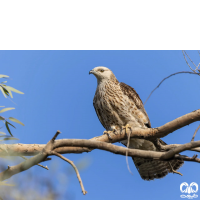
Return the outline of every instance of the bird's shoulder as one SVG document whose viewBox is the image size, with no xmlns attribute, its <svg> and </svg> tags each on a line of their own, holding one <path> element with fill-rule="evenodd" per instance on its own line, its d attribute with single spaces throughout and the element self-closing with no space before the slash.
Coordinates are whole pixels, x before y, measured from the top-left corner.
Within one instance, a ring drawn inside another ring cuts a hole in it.
<svg viewBox="0 0 200 200">
<path fill-rule="evenodd" d="M 124 95 L 128 96 L 129 98 L 130 99 L 134 102 L 138 109 L 140 109 L 144 107 L 143 104 L 143 103 L 139 96 L 135 90 L 135 89 L 128 85 L 122 82 L 119 83 L 120 88 Z"/>
<path fill-rule="evenodd" d="M 135 89 L 128 85 L 122 82 L 119 83 L 120 87 L 120 88 L 124 95 L 128 96 L 129 99 L 134 102 L 134 103 L 139 110 L 146 116 L 148 123 L 145 125 L 150 128 L 151 126 L 150 120 L 149 119 L 148 114 L 147 114 L 142 101 L 139 96 L 135 90 Z"/>
</svg>

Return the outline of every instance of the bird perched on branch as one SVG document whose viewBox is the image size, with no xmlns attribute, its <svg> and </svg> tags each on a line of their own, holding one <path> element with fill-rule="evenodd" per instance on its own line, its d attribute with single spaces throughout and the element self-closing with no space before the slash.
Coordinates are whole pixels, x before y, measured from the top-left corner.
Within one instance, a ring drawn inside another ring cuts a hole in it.
<svg viewBox="0 0 200 200">
<path fill-rule="evenodd" d="M 93 74 L 97 79 L 97 87 L 95 95 L 93 100 L 93 104 L 97 115 L 101 123 L 106 130 L 103 132 L 109 135 L 109 131 L 115 131 L 120 129 L 132 127 L 151 128 L 151 124 L 148 116 L 145 110 L 142 102 L 139 96 L 133 88 L 129 86 L 122 82 L 119 82 L 111 70 L 105 67 L 100 66 L 95 68 L 88 73 Z M 173 172 L 181 167 L 183 161 L 175 159 L 168 161 L 163 161 L 136 157 L 132 157 L 135 165 L 142 179 L 147 180 L 152 180 L 156 178 L 161 178 L 165 176 L 170 172 Z M 141 149 L 146 150 L 158 151 L 154 143 L 148 140 L 143 139 L 131 138 L 130 141 L 129 148 Z M 127 146 L 127 139 L 121 142 Z M 165 144 L 162 140 L 158 140 L 163 144 Z"/>
</svg>

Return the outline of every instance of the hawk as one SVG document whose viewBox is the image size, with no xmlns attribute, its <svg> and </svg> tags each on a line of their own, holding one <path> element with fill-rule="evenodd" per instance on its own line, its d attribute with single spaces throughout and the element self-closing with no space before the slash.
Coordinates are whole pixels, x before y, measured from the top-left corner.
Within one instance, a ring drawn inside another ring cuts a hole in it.
<svg viewBox="0 0 200 200">
<path fill-rule="evenodd" d="M 106 130 L 105 133 L 109 133 L 109 131 L 120 130 L 125 127 L 132 127 L 151 128 L 151 124 L 148 116 L 144 108 L 144 106 L 139 96 L 133 88 L 126 84 L 117 80 L 115 76 L 111 70 L 105 67 L 100 66 L 95 68 L 88 73 L 93 74 L 97 79 L 97 87 L 95 95 L 93 100 L 93 104 L 97 115 L 101 123 Z M 161 178 L 165 176 L 169 173 L 180 168 L 184 162 L 180 160 L 175 159 L 168 161 L 163 161 L 136 157 L 132 157 L 135 165 L 142 179 L 147 180 L 152 180 L 157 178 Z M 130 141 L 129 148 L 142 149 L 144 150 L 159 151 L 156 147 L 153 142 L 143 139 L 131 138 Z M 127 139 L 121 142 L 127 147 Z M 161 144 L 166 144 L 160 139 Z"/>
</svg>

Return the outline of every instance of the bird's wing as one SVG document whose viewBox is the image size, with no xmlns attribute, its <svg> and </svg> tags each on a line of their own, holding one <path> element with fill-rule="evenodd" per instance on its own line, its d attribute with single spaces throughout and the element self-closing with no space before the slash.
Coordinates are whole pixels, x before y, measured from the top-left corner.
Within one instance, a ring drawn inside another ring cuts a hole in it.
<svg viewBox="0 0 200 200">
<path fill-rule="evenodd" d="M 97 105 L 96 104 L 96 99 L 94 96 L 93 103 L 94 108 L 99 120 L 104 128 L 106 129 L 106 126 L 105 128 L 104 123 L 100 113 L 101 113 Z"/>
<path fill-rule="evenodd" d="M 124 95 L 128 96 L 129 99 L 134 102 L 136 106 L 146 117 L 148 121 L 148 123 L 144 124 L 149 128 L 151 128 L 151 124 L 148 116 L 144 108 L 143 102 L 142 101 L 136 91 L 130 86 L 122 82 L 120 83 L 119 84 L 121 89 Z"/>
</svg>

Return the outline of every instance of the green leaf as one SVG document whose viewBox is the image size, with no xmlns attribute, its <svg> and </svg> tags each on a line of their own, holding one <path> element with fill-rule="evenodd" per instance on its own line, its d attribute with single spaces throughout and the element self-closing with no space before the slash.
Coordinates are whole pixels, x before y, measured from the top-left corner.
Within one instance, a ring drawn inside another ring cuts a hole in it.
<svg viewBox="0 0 200 200">
<path fill-rule="evenodd" d="M 12 117 L 7 118 L 14 122 L 21 124 L 22 126 L 26 126 L 24 124 L 17 119 Z"/>
<path fill-rule="evenodd" d="M 6 133 L 2 132 L 0 132 L 0 134 L 2 134 L 6 135 Z"/>
<path fill-rule="evenodd" d="M 0 90 L 1 90 L 5 98 L 7 98 L 7 97 L 2 87 L 0 85 Z"/>
<path fill-rule="evenodd" d="M 8 138 L 4 138 L 3 140 L 20 140 L 18 138 L 10 137 L 6 137 Z"/>
<path fill-rule="evenodd" d="M 5 118 L 1 116 L 0 115 L 0 120 L 5 120 Z"/>
<path fill-rule="evenodd" d="M 0 82 L 3 83 L 7 83 L 7 81 L 2 81 L 4 82 Z"/>
<path fill-rule="evenodd" d="M 15 126 L 7 121 L 6 122 L 14 128 L 17 128 Z"/>
<path fill-rule="evenodd" d="M 24 93 L 14 88 L 9 86 L 5 86 L 7 89 L 12 91 L 16 93 L 23 94 L 24 94 Z"/>
<path fill-rule="evenodd" d="M 10 91 L 7 87 L 6 89 L 9 94 L 12 99 L 13 97 L 11 90 Z M 4 89 L 5 89 L 5 88 L 4 87 Z"/>
<path fill-rule="evenodd" d="M 15 109 L 16 108 L 8 107 L 10 108 L 5 108 L 1 110 L 0 109 L 0 113 L 2 113 L 9 110 Z"/>
<path fill-rule="evenodd" d="M 9 76 L 1 74 L 0 73 L 0 78 L 8 78 Z"/>
<path fill-rule="evenodd" d="M 7 96 L 9 96 L 9 92 L 7 88 L 5 86 L 7 85 L 3 84 L 0 84 L 0 85 L 2 88 L 4 92 Z"/>
<path fill-rule="evenodd" d="M 8 131 L 12 137 L 13 137 L 13 136 L 8 125 L 8 124 L 7 120 L 5 124 Z"/>
</svg>

